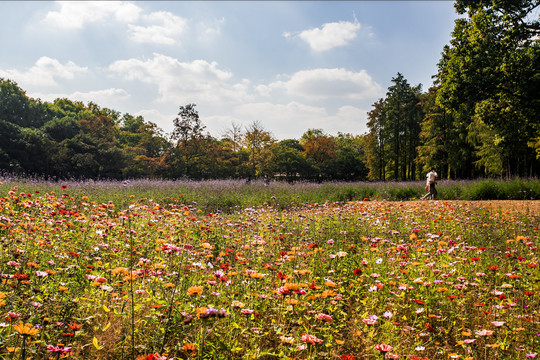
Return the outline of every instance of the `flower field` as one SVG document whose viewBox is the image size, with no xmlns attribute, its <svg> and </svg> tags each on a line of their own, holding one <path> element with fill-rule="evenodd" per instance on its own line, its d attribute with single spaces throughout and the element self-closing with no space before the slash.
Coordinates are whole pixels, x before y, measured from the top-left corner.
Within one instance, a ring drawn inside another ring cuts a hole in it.
<svg viewBox="0 0 540 360">
<path fill-rule="evenodd" d="M 472 206 L 466 202 L 442 201 L 390 202 L 371 198 L 363 201 L 308 203 L 284 208 L 273 206 L 279 199 L 229 212 L 204 212 L 180 193 L 169 194 L 165 203 L 127 193 L 122 202 L 112 202 L 61 184 L 47 190 L 12 187 L 0 194 L 0 275 L 0 357 L 4 359 L 434 359 L 533 359 L 540 351 L 540 325 L 539 216 L 534 211 L 510 212 Z"/>
</svg>

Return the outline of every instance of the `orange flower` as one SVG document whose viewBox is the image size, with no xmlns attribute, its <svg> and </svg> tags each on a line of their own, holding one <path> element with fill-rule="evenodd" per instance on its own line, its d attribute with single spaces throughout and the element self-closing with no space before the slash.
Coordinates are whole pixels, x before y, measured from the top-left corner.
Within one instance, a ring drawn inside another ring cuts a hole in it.
<svg viewBox="0 0 540 360">
<path fill-rule="evenodd" d="M 30 324 L 25 324 L 21 321 L 18 325 L 14 325 L 13 328 L 22 335 L 25 336 L 31 336 L 35 335 L 40 332 L 39 331 L 38 329 L 34 327 Z"/>
<path fill-rule="evenodd" d="M 189 296 L 193 296 L 201 294 L 203 291 L 203 287 L 199 286 L 193 286 L 189 288 L 188 287 L 187 294 Z"/>
</svg>

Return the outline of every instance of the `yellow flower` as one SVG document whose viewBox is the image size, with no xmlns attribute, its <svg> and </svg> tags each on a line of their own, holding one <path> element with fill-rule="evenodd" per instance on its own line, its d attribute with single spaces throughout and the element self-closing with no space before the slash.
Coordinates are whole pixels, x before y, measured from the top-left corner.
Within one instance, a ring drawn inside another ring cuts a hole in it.
<svg viewBox="0 0 540 360">
<path fill-rule="evenodd" d="M 35 329 L 31 324 L 24 324 L 23 324 L 22 320 L 18 325 L 14 325 L 13 328 L 22 335 L 26 335 L 31 336 L 35 335 L 40 332 L 39 331 L 36 327 Z"/>
</svg>

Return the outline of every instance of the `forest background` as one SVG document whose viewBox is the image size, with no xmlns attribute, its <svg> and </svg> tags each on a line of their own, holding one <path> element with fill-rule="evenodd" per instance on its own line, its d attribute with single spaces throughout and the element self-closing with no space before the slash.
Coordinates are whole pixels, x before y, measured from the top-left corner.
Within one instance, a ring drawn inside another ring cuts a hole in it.
<svg viewBox="0 0 540 360">
<path fill-rule="evenodd" d="M 307 129 L 300 139 L 278 140 L 256 120 L 245 128 L 235 124 L 219 138 L 209 135 L 194 103 L 181 105 L 171 134 L 166 134 L 155 124 L 137 116 L 65 98 L 47 102 L 31 98 L 11 79 L 0 79 L 0 169 L 11 174 L 34 175 L 56 178 L 92 178 L 125 179 L 130 178 L 195 179 L 250 178 L 265 176 L 289 180 L 341 180 L 350 181 L 373 180 L 421 180 L 428 169 L 435 167 L 442 179 L 468 179 L 482 177 L 537 177 L 540 173 L 540 45 L 539 1 L 460 0 L 455 2 L 456 11 L 467 16 L 456 20 L 450 43 L 443 48 L 432 86 L 424 93 L 419 85 L 412 85 L 398 72 L 383 98 L 374 103 L 368 115 L 368 134 L 339 133 L 333 137 L 321 129 Z"/>
</svg>

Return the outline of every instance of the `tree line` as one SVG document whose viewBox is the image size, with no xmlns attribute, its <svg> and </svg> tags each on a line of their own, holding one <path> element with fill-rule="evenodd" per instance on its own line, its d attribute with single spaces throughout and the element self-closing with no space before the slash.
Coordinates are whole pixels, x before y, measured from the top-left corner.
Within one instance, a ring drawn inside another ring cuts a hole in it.
<svg viewBox="0 0 540 360">
<path fill-rule="evenodd" d="M 123 114 L 91 102 L 87 104 L 63 98 L 48 102 L 30 98 L 13 80 L 0 79 L 0 169 L 9 172 L 67 178 L 184 178 L 197 179 L 274 177 L 286 180 L 420 180 L 429 168 L 436 167 L 441 178 L 451 179 L 490 176 L 538 177 L 540 170 L 540 52 L 539 41 L 540 25 L 537 14 L 540 1 L 478 0 L 459 0 L 454 3 L 458 12 L 467 16 L 457 19 L 450 43 L 444 47 L 432 87 L 424 93 L 420 84 L 412 86 L 400 72 L 393 78 L 384 98 L 377 100 L 368 114 L 368 133 L 359 135 L 340 133 L 335 136 L 325 133 L 323 129 L 309 129 L 298 139 L 278 140 L 256 120 L 246 127 L 235 124 L 218 138 L 208 134 L 194 103 L 180 106 L 178 116 L 172 120 L 175 129 L 170 135 L 142 117 Z"/>
</svg>

